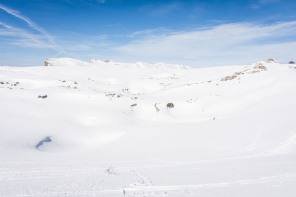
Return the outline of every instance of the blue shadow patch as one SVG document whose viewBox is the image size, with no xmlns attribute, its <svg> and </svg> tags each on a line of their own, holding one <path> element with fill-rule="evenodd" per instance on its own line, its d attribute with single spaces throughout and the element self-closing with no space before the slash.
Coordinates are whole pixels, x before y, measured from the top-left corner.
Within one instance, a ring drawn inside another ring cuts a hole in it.
<svg viewBox="0 0 296 197">
<path fill-rule="evenodd" d="M 45 143 L 53 142 L 52 141 L 50 136 L 45 137 L 43 140 L 42 140 L 38 142 L 39 143 L 35 145 L 35 148 L 37 149 L 41 148 L 39 147 L 41 146 Z"/>
</svg>

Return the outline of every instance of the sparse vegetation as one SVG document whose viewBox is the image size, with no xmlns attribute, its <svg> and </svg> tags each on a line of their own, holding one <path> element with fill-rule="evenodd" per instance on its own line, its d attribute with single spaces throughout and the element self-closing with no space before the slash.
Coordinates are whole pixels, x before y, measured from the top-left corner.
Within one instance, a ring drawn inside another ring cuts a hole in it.
<svg viewBox="0 0 296 197">
<path fill-rule="evenodd" d="M 253 68 L 255 69 L 250 71 L 246 73 L 250 74 L 253 74 L 258 73 L 262 71 L 266 71 L 267 69 L 268 68 L 261 63 L 256 63 L 256 64 Z M 240 80 L 240 77 L 237 76 L 244 75 L 245 73 L 247 70 L 244 70 L 245 72 L 236 72 L 232 75 L 230 75 L 220 79 L 220 81 L 225 81 L 232 80 L 236 78 L 239 80 Z M 266 62 L 277 62 L 272 59 L 268 59 L 270 60 L 266 60 Z M 218 85 L 217 83 L 216 85 Z"/>
<path fill-rule="evenodd" d="M 260 70 L 252 70 L 254 71 L 250 71 L 249 74 L 254 74 L 260 72 Z"/>
<path fill-rule="evenodd" d="M 294 61 L 290 61 L 289 64 L 295 64 L 295 62 Z"/>
<path fill-rule="evenodd" d="M 160 110 L 157 105 L 157 103 L 155 103 L 154 106 L 156 110 L 156 112 L 159 112 Z"/>
<path fill-rule="evenodd" d="M 118 98 L 125 96 L 122 94 L 111 93 L 113 92 L 109 93 L 105 93 L 105 96 L 110 98 L 108 99 L 111 100 L 115 97 Z"/>
<path fill-rule="evenodd" d="M 117 174 L 112 166 L 109 166 L 105 171 L 107 174 L 112 175 L 117 175 L 118 173 Z"/>
<path fill-rule="evenodd" d="M 113 97 L 117 94 L 113 93 L 105 93 L 105 96 L 109 97 Z"/>
<path fill-rule="evenodd" d="M 220 81 L 226 81 L 235 79 L 235 78 L 238 76 L 234 74 L 234 75 L 223 77 L 225 78 L 220 79 Z"/>
<path fill-rule="evenodd" d="M 197 98 L 193 98 L 195 99 L 190 99 L 185 102 L 192 103 L 197 102 Z"/>
<path fill-rule="evenodd" d="M 255 69 L 266 70 L 267 70 L 267 67 L 265 66 L 261 63 L 257 63 L 254 67 Z"/>
<path fill-rule="evenodd" d="M 0 82 L 0 88 L 6 88 L 11 90 L 15 88 L 14 87 L 18 86 L 20 83 L 18 82 L 13 82 L 5 81 L 7 82 L 1 81 Z M 24 90 L 24 88 L 20 88 L 18 89 Z"/>
</svg>

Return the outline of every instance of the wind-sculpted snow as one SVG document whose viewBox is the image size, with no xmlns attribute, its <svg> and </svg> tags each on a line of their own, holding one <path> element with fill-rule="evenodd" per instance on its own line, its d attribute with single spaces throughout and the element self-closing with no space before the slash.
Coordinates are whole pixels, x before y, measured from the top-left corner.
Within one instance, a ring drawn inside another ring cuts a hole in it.
<svg viewBox="0 0 296 197">
<path fill-rule="evenodd" d="M 0 196 L 228 196 L 295 196 L 296 172 L 296 124 L 294 120 L 296 116 L 296 69 L 291 65 L 279 63 L 271 59 L 244 66 L 234 66 L 203 68 L 193 68 L 177 65 L 139 63 L 132 64 L 94 59 L 88 62 L 66 58 L 46 60 L 46 67 L 0 67 Z"/>
</svg>

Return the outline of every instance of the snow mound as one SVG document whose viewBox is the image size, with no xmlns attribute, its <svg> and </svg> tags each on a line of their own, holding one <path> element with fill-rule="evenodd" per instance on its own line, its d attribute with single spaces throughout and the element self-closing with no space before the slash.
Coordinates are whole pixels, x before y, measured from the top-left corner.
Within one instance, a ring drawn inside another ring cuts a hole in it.
<svg viewBox="0 0 296 197">
<path fill-rule="evenodd" d="M 88 63 L 80 60 L 69 58 L 49 58 L 44 61 L 44 65 L 47 66 L 87 66 L 90 64 Z"/>
</svg>

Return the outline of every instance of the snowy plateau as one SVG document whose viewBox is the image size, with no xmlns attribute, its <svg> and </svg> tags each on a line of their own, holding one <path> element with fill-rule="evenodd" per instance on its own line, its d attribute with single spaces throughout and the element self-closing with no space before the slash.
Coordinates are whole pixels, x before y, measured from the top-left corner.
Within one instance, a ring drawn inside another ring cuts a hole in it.
<svg viewBox="0 0 296 197">
<path fill-rule="evenodd" d="M 68 58 L 46 59 L 46 66 L 32 67 L 18 67 L 0 66 L 0 197 L 86 197 L 90 196 L 107 197 L 190 197 L 296 197 L 296 67 L 292 64 L 281 64 L 271 59 L 247 65 L 199 68 L 194 68 L 178 65 L 137 63 L 132 64 L 109 61 L 92 60 L 88 62 Z"/>
</svg>

